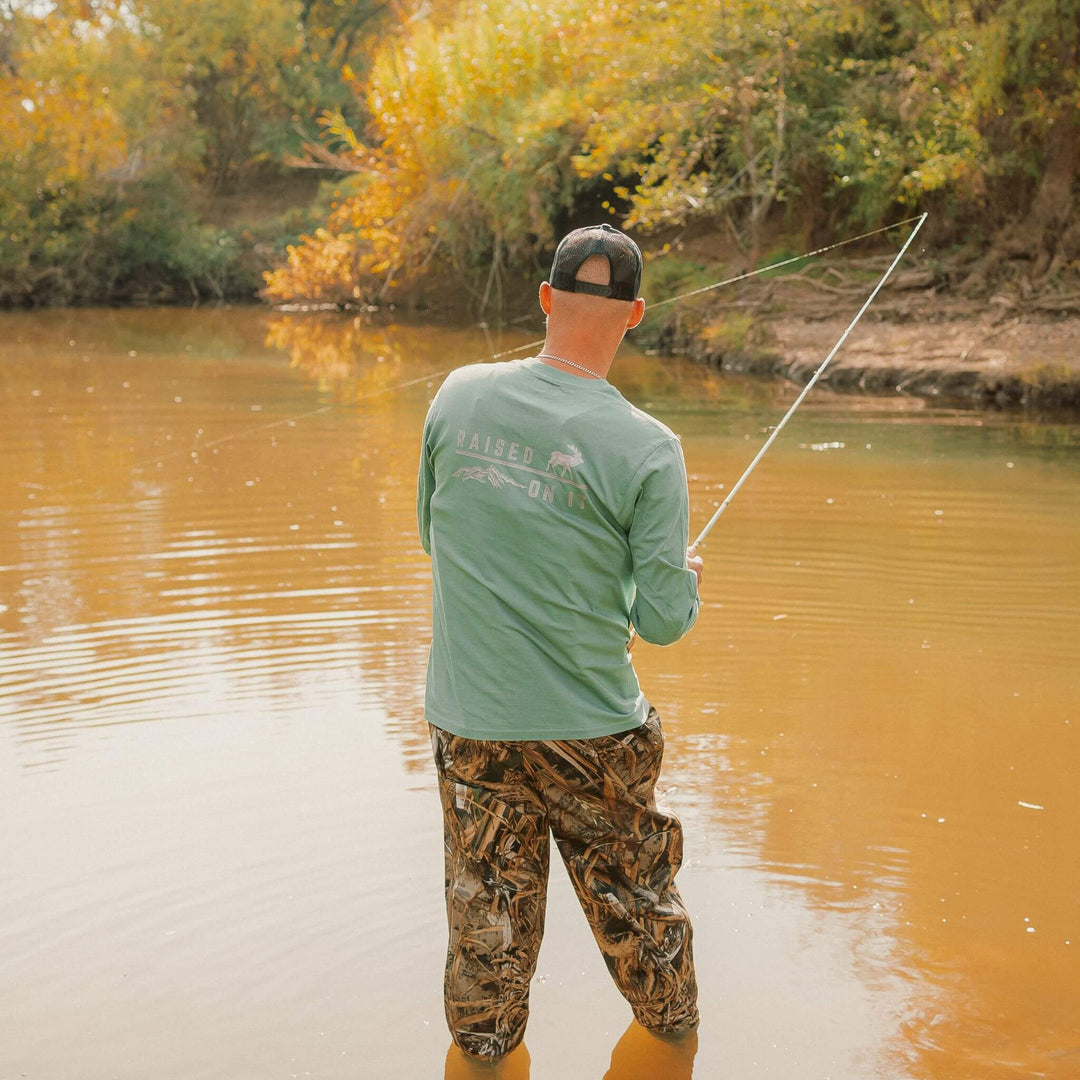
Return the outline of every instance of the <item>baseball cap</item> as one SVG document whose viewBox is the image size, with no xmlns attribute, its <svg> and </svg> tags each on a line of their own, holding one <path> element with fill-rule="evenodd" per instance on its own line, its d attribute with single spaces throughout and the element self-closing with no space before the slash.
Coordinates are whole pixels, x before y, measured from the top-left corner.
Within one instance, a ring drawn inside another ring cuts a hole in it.
<svg viewBox="0 0 1080 1080">
<path fill-rule="evenodd" d="M 557 290 L 591 294 L 630 302 L 637 298 L 642 272 L 642 255 L 636 243 L 626 234 L 605 223 L 574 230 L 565 236 L 557 247 L 549 277 L 550 286 Z M 610 269 L 610 283 L 606 285 L 576 280 L 577 272 L 586 259 L 594 255 L 601 255 L 607 258 Z"/>
</svg>

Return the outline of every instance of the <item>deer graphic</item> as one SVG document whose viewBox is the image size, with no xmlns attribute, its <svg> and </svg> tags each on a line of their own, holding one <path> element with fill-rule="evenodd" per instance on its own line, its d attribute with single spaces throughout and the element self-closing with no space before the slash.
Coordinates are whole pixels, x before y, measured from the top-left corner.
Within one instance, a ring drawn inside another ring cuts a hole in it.
<svg viewBox="0 0 1080 1080">
<path fill-rule="evenodd" d="M 582 464 L 583 458 L 579 449 L 571 443 L 567 448 L 570 453 L 564 453 L 557 450 L 552 452 L 547 465 L 547 471 L 555 473 L 565 478 L 571 474 L 571 470 L 576 466 Z"/>
</svg>

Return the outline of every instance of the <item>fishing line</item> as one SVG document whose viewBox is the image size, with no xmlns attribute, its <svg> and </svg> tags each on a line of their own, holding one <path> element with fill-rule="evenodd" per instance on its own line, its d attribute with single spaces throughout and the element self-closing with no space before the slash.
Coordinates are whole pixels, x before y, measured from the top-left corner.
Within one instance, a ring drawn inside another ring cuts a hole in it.
<svg viewBox="0 0 1080 1080">
<path fill-rule="evenodd" d="M 246 428 L 240 431 L 200 443 L 197 436 L 190 449 L 181 449 L 133 463 L 130 467 L 131 471 L 157 466 L 178 457 L 197 457 L 199 453 L 218 447 L 223 444 L 284 426 L 293 426 L 298 422 L 338 409 L 346 408 L 363 401 L 445 376 L 456 368 L 445 368 L 406 381 L 358 395 L 345 404 L 330 403 L 311 410 Z M 532 348 L 543 342 L 536 341 L 469 362 L 474 363 L 489 362 Z M 23 482 L 22 486 L 37 490 L 58 491 L 88 482 L 85 478 L 80 477 L 57 485 L 45 486 Z"/>
<path fill-rule="evenodd" d="M 292 426 L 301 421 L 338 409 L 347 408 L 360 402 L 443 377 L 456 368 L 450 367 L 359 395 L 345 404 L 327 404 L 308 411 L 249 427 L 234 433 L 200 443 L 196 442 L 191 448 L 177 450 L 135 463 L 131 467 L 132 471 L 159 465 L 176 457 L 197 457 L 199 452 L 283 426 Z M 924 213 L 794 256 L 790 257 L 648 305 L 646 315 L 657 309 L 743 281 L 895 229 L 915 221 L 919 223 L 904 246 L 904 251 L 925 219 Z M 541 338 L 516 347 L 471 360 L 468 364 L 493 362 L 543 345 L 545 339 Z M 58 491 L 87 482 L 86 478 L 76 478 L 67 482 L 46 487 L 47 492 Z M 769 444 L 768 442 L 724 502 L 724 508 Z M 816 374 L 797 401 L 796 406 L 816 379 Z M 892 271 L 892 265 L 877 287 L 879 287 Z M 42 485 L 22 484 L 41 491 Z M 786 416 L 774 433 L 788 420 Z M 841 344 L 854 322 L 841 339 Z"/>
<path fill-rule="evenodd" d="M 434 380 L 450 373 L 455 368 L 448 368 L 427 374 L 356 396 L 345 405 L 334 403 L 321 406 L 313 410 L 248 428 L 241 431 L 199 444 L 199 450 L 213 448 L 224 443 L 281 426 L 292 425 L 299 421 L 337 409 L 345 408 L 357 403 L 405 388 Z M 542 342 L 534 342 L 495 354 L 481 360 L 471 361 L 470 363 L 490 362 L 533 347 Z M 155 459 L 143 464 L 153 464 L 159 460 L 163 461 L 189 451 L 179 451 L 161 458 Z M 133 468 L 144 467 L 137 463 Z"/>
<path fill-rule="evenodd" d="M 923 222 L 925 215 L 914 216 L 765 266 L 647 305 L 646 314 L 659 308 L 751 278 L 805 259 L 816 257 L 836 249 L 895 229 L 915 221 Z M 339 408 L 348 406 L 331 404 L 287 418 L 256 426 L 201 444 L 205 449 L 272 428 L 292 423 Z M 349 405 L 445 376 L 456 368 L 447 368 L 361 395 L 350 401 Z M 471 360 L 468 364 L 493 362 L 543 345 L 545 339 L 541 338 L 516 347 Z M 150 461 L 166 460 L 184 451 Z"/>
<path fill-rule="evenodd" d="M 649 305 L 649 311 L 727 286 L 791 264 L 809 258 L 818 256 L 840 247 L 898 228 L 915 221 L 919 222 L 915 232 L 927 216 L 923 213 L 894 223 L 829 245 L 806 253 L 788 258 L 758 269 L 740 274 L 706 286 L 692 290 L 677 296 Z"/>
</svg>

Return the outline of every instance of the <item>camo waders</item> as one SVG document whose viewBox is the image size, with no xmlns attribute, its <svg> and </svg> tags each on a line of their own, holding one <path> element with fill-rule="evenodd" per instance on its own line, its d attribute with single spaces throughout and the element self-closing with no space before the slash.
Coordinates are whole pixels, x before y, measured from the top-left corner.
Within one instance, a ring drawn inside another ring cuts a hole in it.
<svg viewBox="0 0 1080 1080">
<path fill-rule="evenodd" d="M 686 1031 L 698 1023 L 690 921 L 673 881 L 682 859 L 682 831 L 678 818 L 657 807 L 654 794 L 663 752 L 663 737 L 658 714 L 652 709 L 644 725 L 618 734 L 583 740 L 535 741 L 484 741 L 461 737 L 430 727 L 444 817 L 446 890 L 449 936 L 444 988 L 447 1019 L 455 1043 L 466 1053 L 493 1060 L 507 1054 L 522 1040 L 527 1021 L 529 991 L 544 928 L 550 832 L 554 837 L 576 892 L 611 975 L 642 1026 L 663 1034 Z"/>
</svg>

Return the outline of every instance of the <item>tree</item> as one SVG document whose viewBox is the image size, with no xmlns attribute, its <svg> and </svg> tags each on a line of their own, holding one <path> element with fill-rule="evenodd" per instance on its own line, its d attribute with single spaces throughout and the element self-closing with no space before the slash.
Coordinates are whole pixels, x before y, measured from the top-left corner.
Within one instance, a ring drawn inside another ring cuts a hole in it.
<svg viewBox="0 0 1080 1080">
<path fill-rule="evenodd" d="M 968 290 L 980 291 L 1002 268 L 1007 259 L 1019 257 L 1029 263 L 1028 282 L 1033 285 L 1048 279 L 1070 259 L 1080 259 L 1080 219 L 1077 215 L 1075 189 L 1080 167 L 1080 2 L 1076 0 L 972 0 L 972 31 L 977 63 L 972 88 L 980 125 L 990 149 L 991 195 L 995 203 L 1008 209 L 996 242 L 967 284 Z"/>
<path fill-rule="evenodd" d="M 219 0 L 211 4 L 191 4 L 183 0 L 56 0 L 48 6 L 0 2 L 0 304 L 108 299 L 136 294 L 163 299 L 227 291 L 244 272 L 236 266 L 242 246 L 237 237 L 197 221 L 206 191 L 222 191 L 281 170 L 288 155 L 298 153 L 328 101 L 358 117 L 360 108 L 348 85 L 364 73 L 370 39 L 383 8 L 376 0 Z"/>
</svg>

